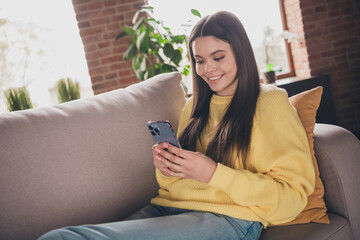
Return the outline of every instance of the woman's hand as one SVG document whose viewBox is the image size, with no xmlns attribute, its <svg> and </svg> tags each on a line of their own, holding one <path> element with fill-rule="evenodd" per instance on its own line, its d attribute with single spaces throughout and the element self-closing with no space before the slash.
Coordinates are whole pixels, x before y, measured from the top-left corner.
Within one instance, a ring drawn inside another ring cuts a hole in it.
<svg viewBox="0 0 360 240">
<path fill-rule="evenodd" d="M 184 150 L 171 145 L 167 143 L 163 143 L 158 145 L 154 145 L 153 148 L 154 165 L 166 176 L 170 176 L 182 178 L 187 178 L 199 181 L 200 182 L 208 183 L 212 177 L 216 169 L 217 165 L 212 159 L 201 153 Z"/>
</svg>

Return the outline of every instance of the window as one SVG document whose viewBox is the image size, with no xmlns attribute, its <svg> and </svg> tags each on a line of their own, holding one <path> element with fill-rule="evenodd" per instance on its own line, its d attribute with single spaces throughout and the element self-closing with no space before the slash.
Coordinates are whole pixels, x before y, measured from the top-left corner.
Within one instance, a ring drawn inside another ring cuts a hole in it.
<svg viewBox="0 0 360 240">
<path fill-rule="evenodd" d="M 253 48 L 260 72 L 265 69 L 269 62 L 282 69 L 282 72 L 277 72 L 278 78 L 294 76 L 294 72 L 289 45 L 285 38 L 287 35 L 285 31 L 286 25 L 283 11 L 282 0 L 260 0 L 254 1 L 224 0 L 220 1 L 198 0 L 148 0 L 149 5 L 154 6 L 154 15 L 158 18 L 164 21 L 164 25 L 168 26 L 175 33 L 184 33 L 188 35 L 192 27 L 199 19 L 191 14 L 190 9 L 196 9 L 204 16 L 208 15 L 221 10 L 229 11 L 237 15 L 245 27 Z"/>
<path fill-rule="evenodd" d="M 0 7 L 0 112 L 7 111 L 4 91 L 9 88 L 14 88 L 26 86 L 30 94 L 30 97 L 34 106 L 44 106 L 58 103 L 56 93 L 55 84 L 59 79 L 69 77 L 79 82 L 80 86 L 81 96 L 85 97 L 93 95 L 84 52 L 84 48 L 81 41 L 73 7 L 71 1 L 50 1 L 44 0 L 22 1 L 20 8 L 18 1 L 5 0 Z"/>
</svg>

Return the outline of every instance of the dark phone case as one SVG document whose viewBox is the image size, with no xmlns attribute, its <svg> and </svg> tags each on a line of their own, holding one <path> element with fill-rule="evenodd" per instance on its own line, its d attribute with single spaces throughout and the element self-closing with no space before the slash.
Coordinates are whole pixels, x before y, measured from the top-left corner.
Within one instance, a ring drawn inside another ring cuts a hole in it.
<svg viewBox="0 0 360 240">
<path fill-rule="evenodd" d="M 175 146 L 180 148 L 180 145 L 178 141 L 171 125 L 169 121 L 151 121 L 147 123 L 147 125 L 152 136 L 156 144 L 157 143 L 158 144 L 163 142 L 167 142 Z"/>
</svg>

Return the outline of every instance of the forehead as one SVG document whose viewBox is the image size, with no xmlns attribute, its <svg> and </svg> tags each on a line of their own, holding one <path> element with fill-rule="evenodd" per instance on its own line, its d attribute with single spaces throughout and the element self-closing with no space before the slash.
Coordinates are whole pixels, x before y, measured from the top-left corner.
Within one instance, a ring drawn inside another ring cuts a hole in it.
<svg viewBox="0 0 360 240">
<path fill-rule="evenodd" d="M 199 37 L 195 39 L 192 43 L 192 47 L 194 54 L 195 55 L 206 56 L 218 50 L 231 51 L 231 45 L 228 43 L 224 41 L 213 36 L 207 36 L 203 37 Z"/>
</svg>

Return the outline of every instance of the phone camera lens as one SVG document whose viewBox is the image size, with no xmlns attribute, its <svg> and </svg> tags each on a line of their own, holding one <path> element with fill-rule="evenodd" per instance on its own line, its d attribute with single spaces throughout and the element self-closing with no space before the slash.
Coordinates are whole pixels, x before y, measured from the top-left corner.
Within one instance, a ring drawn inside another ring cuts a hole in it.
<svg viewBox="0 0 360 240">
<path fill-rule="evenodd" d="M 149 130 L 151 130 L 152 132 L 153 128 L 151 125 L 150 125 L 148 126 Z"/>
<path fill-rule="evenodd" d="M 155 132 L 159 134 L 160 132 L 159 128 L 155 128 Z"/>
<path fill-rule="evenodd" d="M 151 134 L 154 136 L 157 134 L 153 131 L 151 131 Z"/>
</svg>

